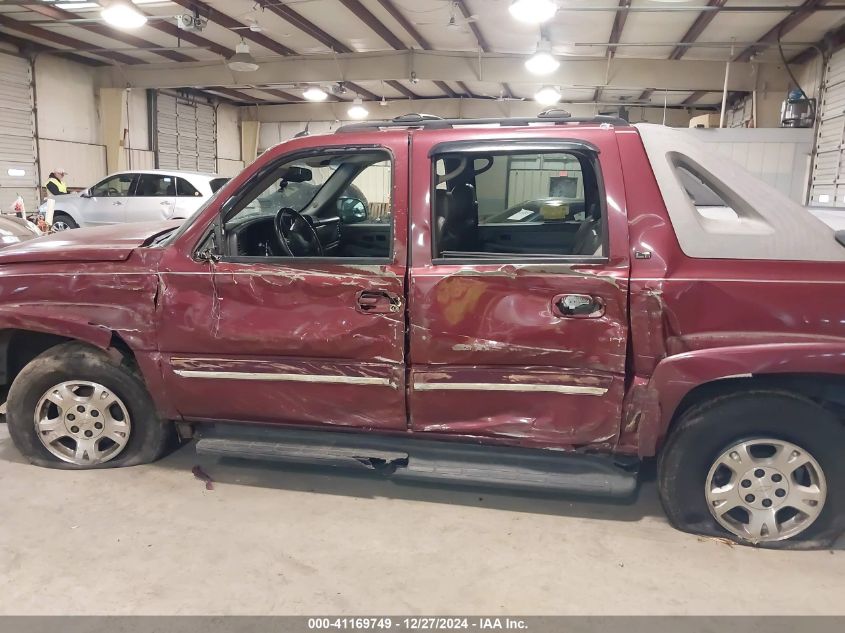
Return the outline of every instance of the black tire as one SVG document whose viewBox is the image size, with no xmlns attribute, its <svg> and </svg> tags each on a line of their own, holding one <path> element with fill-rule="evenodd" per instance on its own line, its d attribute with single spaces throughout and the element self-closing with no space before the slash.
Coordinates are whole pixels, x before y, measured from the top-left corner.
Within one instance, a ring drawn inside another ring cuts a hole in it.
<svg viewBox="0 0 845 633">
<path fill-rule="evenodd" d="M 59 221 L 64 223 L 67 227 L 67 229 L 62 229 L 60 230 L 74 229 L 79 228 L 79 226 L 70 215 L 60 211 L 54 212 L 53 223 L 54 228 Z"/>
<path fill-rule="evenodd" d="M 31 463 L 44 467 L 73 470 L 130 466 L 156 461 L 177 444 L 173 424 L 159 417 L 143 382 L 126 360 L 116 362 L 104 351 L 79 342 L 69 342 L 51 348 L 35 358 L 18 374 L 10 388 L 7 407 L 7 422 L 10 435 L 16 447 Z M 37 435 L 34 417 L 38 401 L 50 388 L 62 382 L 75 380 L 95 382 L 106 387 L 121 399 L 128 411 L 131 421 L 131 433 L 122 451 L 104 463 L 79 465 L 63 461 L 47 450 Z"/>
<path fill-rule="evenodd" d="M 822 512 L 806 530 L 789 539 L 758 543 L 760 547 L 783 549 L 811 549 L 829 547 L 845 529 L 845 426 L 832 412 L 810 400 L 788 392 L 758 391 L 723 396 L 694 407 L 683 414 L 674 426 L 658 459 L 658 486 L 662 504 L 671 523 L 680 530 L 710 536 L 725 537 L 743 544 L 755 544 L 727 532 L 711 515 L 705 495 L 705 485 L 711 466 L 721 453 L 738 442 L 761 437 L 791 442 L 809 452 L 821 466 L 827 483 L 827 498 Z"/>
</svg>

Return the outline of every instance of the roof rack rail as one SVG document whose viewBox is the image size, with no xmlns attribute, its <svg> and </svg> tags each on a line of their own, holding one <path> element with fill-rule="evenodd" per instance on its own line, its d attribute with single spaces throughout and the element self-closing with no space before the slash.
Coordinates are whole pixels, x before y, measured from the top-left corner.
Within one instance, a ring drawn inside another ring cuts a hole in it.
<svg viewBox="0 0 845 633">
<path fill-rule="evenodd" d="M 610 116 L 601 115 L 590 117 L 574 117 L 568 112 L 559 108 L 555 108 L 541 112 L 537 117 L 493 118 L 467 119 L 445 119 L 429 114 L 411 113 L 395 117 L 390 120 L 362 122 L 344 125 L 338 128 L 335 133 L 344 133 L 391 128 L 438 129 L 447 129 L 463 126 L 485 125 L 516 126 L 527 126 L 533 123 L 542 123 L 560 125 L 575 123 L 586 123 L 605 124 L 613 126 L 630 126 L 629 122 L 621 118 Z"/>
</svg>

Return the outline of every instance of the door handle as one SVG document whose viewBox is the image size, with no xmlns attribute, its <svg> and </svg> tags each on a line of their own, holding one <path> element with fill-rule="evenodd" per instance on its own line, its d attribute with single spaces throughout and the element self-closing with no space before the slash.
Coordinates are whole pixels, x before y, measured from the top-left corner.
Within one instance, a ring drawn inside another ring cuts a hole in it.
<svg viewBox="0 0 845 633">
<path fill-rule="evenodd" d="M 376 291 L 364 290 L 357 293 L 356 298 L 356 310 L 364 314 L 375 314 L 396 313 L 401 310 L 402 302 L 402 298 L 386 291 Z"/>
<path fill-rule="evenodd" d="M 159 203 L 164 206 L 169 206 L 175 203 L 172 202 L 170 201 L 163 201 Z"/>
<path fill-rule="evenodd" d="M 604 316 L 606 309 L 605 301 L 601 297 L 579 294 L 557 295 L 552 301 L 552 309 L 554 316 L 569 318 L 600 318 Z"/>
<path fill-rule="evenodd" d="M 114 200 L 113 205 L 118 206 L 122 206 L 123 204 L 123 203 L 119 201 L 115 201 Z"/>
</svg>

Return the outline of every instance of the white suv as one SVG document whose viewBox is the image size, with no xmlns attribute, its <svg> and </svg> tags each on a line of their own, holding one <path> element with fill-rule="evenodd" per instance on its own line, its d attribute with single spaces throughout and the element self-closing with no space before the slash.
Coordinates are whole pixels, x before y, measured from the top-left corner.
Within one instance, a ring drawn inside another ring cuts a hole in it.
<svg viewBox="0 0 845 633">
<path fill-rule="evenodd" d="M 229 179 L 219 176 L 192 172 L 149 170 L 114 173 L 81 193 L 57 196 L 53 220 L 53 229 L 59 231 L 74 228 L 112 224 L 188 218 L 193 213 Z"/>
</svg>

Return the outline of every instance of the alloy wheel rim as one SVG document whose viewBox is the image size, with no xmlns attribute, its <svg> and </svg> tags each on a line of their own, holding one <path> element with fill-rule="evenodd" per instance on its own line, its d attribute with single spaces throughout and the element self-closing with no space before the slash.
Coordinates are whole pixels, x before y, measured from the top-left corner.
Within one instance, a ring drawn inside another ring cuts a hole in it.
<svg viewBox="0 0 845 633">
<path fill-rule="evenodd" d="M 53 230 L 58 232 L 61 231 L 69 230 L 69 227 L 64 221 L 60 220 L 55 222 L 52 226 Z"/>
<path fill-rule="evenodd" d="M 758 438 L 735 443 L 720 454 L 710 468 L 705 485 L 705 495 L 711 514 L 721 526 L 739 538 L 755 543 L 778 541 L 795 537 L 809 528 L 822 512 L 827 494 L 827 487 L 822 467 L 808 451 L 790 442 L 768 438 Z"/>
<path fill-rule="evenodd" d="M 63 461 L 80 466 L 89 466 L 107 462 L 121 453 L 128 442 L 131 432 L 131 422 L 128 410 L 120 398 L 109 389 L 99 383 L 84 381 L 67 381 L 58 384 L 47 390 L 39 400 L 35 410 L 34 421 L 36 434 L 44 447 L 53 455 Z"/>
</svg>

